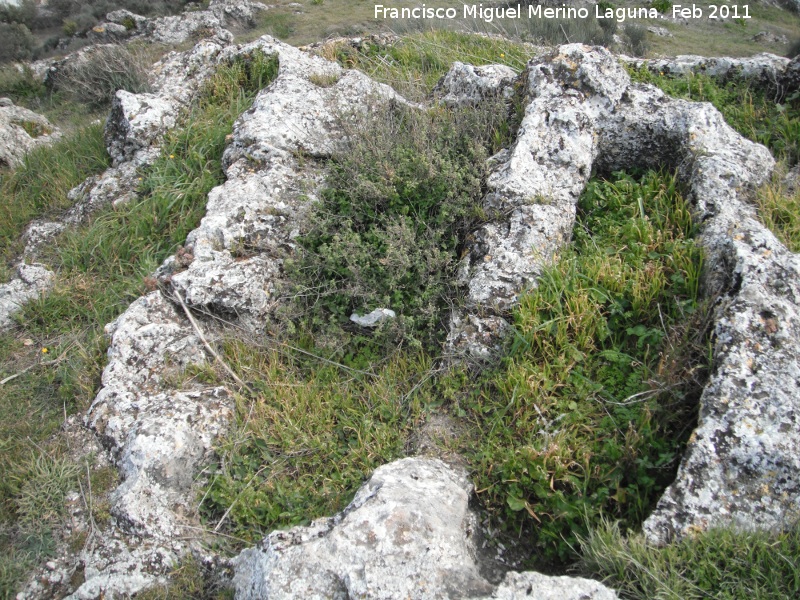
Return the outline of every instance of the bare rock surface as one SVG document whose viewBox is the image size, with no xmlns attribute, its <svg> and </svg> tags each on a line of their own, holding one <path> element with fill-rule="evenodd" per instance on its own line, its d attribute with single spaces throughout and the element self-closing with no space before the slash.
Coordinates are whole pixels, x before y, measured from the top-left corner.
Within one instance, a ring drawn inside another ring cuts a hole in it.
<svg viewBox="0 0 800 600">
<path fill-rule="evenodd" d="M 502 314 L 515 304 L 519 292 L 532 285 L 560 248 L 570 241 L 577 201 L 592 172 L 592 166 L 597 154 L 597 124 L 620 99 L 628 84 L 628 77 L 608 53 L 591 52 L 579 45 L 561 47 L 563 53 L 532 61 L 523 77 L 526 83 L 526 107 L 516 140 L 510 148 L 492 159 L 496 164 L 488 180 L 488 192 L 483 201 L 487 213 L 504 215 L 480 228 L 461 265 L 461 278 L 466 286 L 465 308 L 453 312 L 448 340 L 449 352 L 483 359 L 496 352 L 507 327 L 502 323 Z"/>
<path fill-rule="evenodd" d="M 249 1 L 211 0 L 206 10 L 186 11 L 180 15 L 161 17 L 149 20 L 140 26 L 137 22 L 137 29 L 142 28 L 145 35 L 158 42 L 169 44 L 179 44 L 199 34 L 212 33 L 231 26 L 252 24 L 259 13 L 269 8 L 262 3 Z"/>
<path fill-rule="evenodd" d="M 509 66 L 494 64 L 477 67 L 459 62 L 455 62 L 445 76 L 436 86 L 434 93 L 440 95 L 442 102 L 449 106 L 455 106 L 474 105 L 490 98 L 497 97 L 509 99 L 513 93 L 513 84 L 518 74 Z"/>
<path fill-rule="evenodd" d="M 41 294 L 52 287 L 54 276 L 51 270 L 40 264 L 30 264 L 20 263 L 16 268 L 15 276 L 8 282 L 0 285 L 0 330 L 13 324 L 12 315 L 19 311 L 26 302 L 36 298 Z"/>
<path fill-rule="evenodd" d="M 450 467 L 438 459 L 409 457 L 378 468 L 343 512 L 331 518 L 318 519 L 309 526 L 273 532 L 258 547 L 246 550 L 234 561 L 237 600 L 259 600 L 263 598 L 307 599 L 348 598 L 390 599 L 407 597 L 421 599 L 462 598 L 509 599 L 529 597 L 565 600 L 612 600 L 616 594 L 598 582 L 577 578 L 545 576 L 537 573 L 508 573 L 501 582 L 491 582 L 483 575 L 475 539 L 478 521 L 467 505 L 473 489 L 465 471 Z"/>
<path fill-rule="evenodd" d="M 37 261 L 39 250 L 67 228 L 84 222 L 95 212 L 108 205 L 124 203 L 136 197 L 140 170 L 150 165 L 159 155 L 162 138 L 176 124 L 181 111 L 186 108 L 218 66 L 232 59 L 235 49 L 218 38 L 200 41 L 192 50 L 181 53 L 171 52 L 153 66 L 153 92 L 138 95 L 120 90 L 115 98 L 105 131 L 107 149 L 114 162 L 113 166 L 100 175 L 88 179 L 69 192 L 68 196 L 75 204 L 57 221 L 39 219 L 30 224 L 22 238 L 26 246 L 19 263 Z M 0 306 L 0 330 L 12 324 L 11 315 L 19 310 L 23 303 L 34 299 L 50 288 L 53 278 L 52 272 L 46 278 L 42 274 L 46 267 L 39 265 L 35 284 L 18 276 L 0 286 L 5 299 Z M 76 63 L 89 60 L 94 49 L 89 47 L 69 56 L 50 68 L 49 75 L 56 82 L 59 70 L 72 68 Z M 48 123 L 41 116 L 16 106 L 1 106 L 0 111 L 8 111 L 27 120 L 38 118 L 33 123 Z M 57 134 L 42 137 L 43 142 Z"/>
<path fill-rule="evenodd" d="M 8 167 L 13 168 L 18 166 L 25 154 L 38 145 L 49 144 L 60 137 L 60 132 L 45 117 L 26 108 L 14 105 L 8 98 L 0 98 L 0 168 Z"/>
</svg>

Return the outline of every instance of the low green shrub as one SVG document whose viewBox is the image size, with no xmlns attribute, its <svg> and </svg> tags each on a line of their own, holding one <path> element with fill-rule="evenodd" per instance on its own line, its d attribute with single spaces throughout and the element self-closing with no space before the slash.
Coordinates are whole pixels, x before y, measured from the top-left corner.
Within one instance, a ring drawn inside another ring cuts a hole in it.
<svg viewBox="0 0 800 600">
<path fill-rule="evenodd" d="M 628 526 L 637 526 L 674 476 L 683 445 L 691 430 L 708 360 L 707 327 L 697 293 L 703 255 L 692 239 L 694 232 L 689 206 L 678 194 L 674 178 L 650 172 L 637 181 L 622 173 L 607 181 L 592 180 L 581 198 L 572 247 L 541 277 L 536 288 L 524 295 L 514 313 L 515 335 L 509 357 L 477 394 L 454 396 L 457 412 L 474 424 L 476 442 L 465 450 L 472 467 L 480 500 L 505 528 L 533 542 L 538 560 L 559 561 L 571 559 L 577 535 L 602 517 L 618 519 Z"/>
<path fill-rule="evenodd" d="M 653 0 L 651 6 L 657 10 L 660 14 L 666 14 L 670 12 L 674 4 L 669 0 Z"/>
<path fill-rule="evenodd" d="M 781 600 L 800 597 L 800 526 L 795 524 L 782 533 L 738 532 L 731 530 L 713 530 L 697 534 L 661 548 L 648 543 L 642 534 L 629 532 L 624 536 L 617 524 L 602 523 L 580 540 L 581 556 L 580 567 L 583 574 L 602 580 L 617 591 L 622 598 L 648 600 L 652 598 L 742 600 L 754 598 L 765 600 Z"/>
<path fill-rule="evenodd" d="M 334 157 L 322 199 L 313 209 L 308 230 L 300 240 L 302 251 L 299 258 L 290 265 L 305 329 L 327 332 L 327 336 L 350 340 L 356 344 L 343 344 L 344 361 L 354 360 L 353 351 L 370 340 L 357 330 L 349 337 L 349 317 L 353 312 L 368 313 L 377 308 L 391 308 L 399 316 L 383 329 L 394 343 L 434 349 L 440 341 L 449 300 L 453 295 L 455 274 L 461 247 L 469 231 L 481 217 L 480 203 L 485 174 L 483 165 L 490 152 L 495 133 L 506 118 L 502 102 L 481 110 L 451 110 L 439 107 L 423 111 L 401 108 L 391 111 L 375 111 L 356 125 L 348 125 L 348 145 Z"/>
<path fill-rule="evenodd" d="M 624 30 L 624 37 L 627 45 L 633 55 L 638 57 L 642 57 L 647 53 L 649 46 L 647 37 L 649 32 L 645 26 L 636 24 L 628 24 Z"/>
<path fill-rule="evenodd" d="M 0 67 L 0 96 L 5 96 L 9 97 L 16 103 L 23 101 L 29 101 L 39 98 L 43 98 L 46 94 L 46 89 L 43 83 L 34 76 L 30 68 L 24 68 L 20 70 L 13 66 L 11 67 Z"/>
<path fill-rule="evenodd" d="M 34 38 L 30 31 L 25 25 L 17 23 L 0 23 L 0 62 L 17 61 L 25 61 L 31 58 L 35 42 Z"/>
</svg>

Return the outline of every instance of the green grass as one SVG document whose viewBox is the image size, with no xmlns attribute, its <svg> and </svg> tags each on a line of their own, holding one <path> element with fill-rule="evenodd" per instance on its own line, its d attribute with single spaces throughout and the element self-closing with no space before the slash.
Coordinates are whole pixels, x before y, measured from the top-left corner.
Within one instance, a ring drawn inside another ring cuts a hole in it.
<svg viewBox="0 0 800 600">
<path fill-rule="evenodd" d="M 519 42 L 495 37 L 482 37 L 467 33 L 440 29 L 433 29 L 406 35 L 396 45 L 383 49 L 372 46 L 361 53 L 343 44 L 333 44 L 321 50 L 324 57 L 340 62 L 345 67 L 359 69 L 377 81 L 388 84 L 410 99 L 421 100 L 430 92 L 441 77 L 445 75 L 454 61 L 468 62 L 475 65 L 504 64 L 521 71 L 532 56 L 531 48 Z"/>
<path fill-rule="evenodd" d="M 251 393 L 237 397 L 236 423 L 226 442 L 218 449 L 219 462 L 210 475 L 211 483 L 205 494 L 202 507 L 210 528 L 225 523 L 223 531 L 251 542 L 258 541 L 272 529 L 307 523 L 312 519 L 336 513 L 344 507 L 364 480 L 378 467 L 404 455 L 407 437 L 420 418 L 421 408 L 419 397 L 430 385 L 417 387 L 431 366 L 430 359 L 422 355 L 402 353 L 373 366 L 368 373 L 347 369 L 305 356 L 283 345 L 261 347 L 257 344 L 232 341 L 225 345 L 225 357 L 252 386 Z"/>
<path fill-rule="evenodd" d="M 505 364 L 490 376 L 485 387 L 472 394 L 455 393 L 456 411 L 475 427 L 474 442 L 464 450 L 471 463 L 480 501 L 503 527 L 532 542 L 536 560 L 570 561 L 576 535 L 603 516 L 618 519 L 632 528 L 640 522 L 672 478 L 695 417 L 696 403 L 708 357 L 703 310 L 697 294 L 703 255 L 692 239 L 695 230 L 687 203 L 678 194 L 674 178 L 648 172 L 639 182 L 622 173 L 607 181 L 591 180 L 581 200 L 571 248 L 539 280 L 538 287 L 522 297 L 514 313 L 515 336 Z"/>
<path fill-rule="evenodd" d="M 743 136 L 768 147 L 778 162 L 778 174 L 796 164 L 800 158 L 800 98 L 799 94 L 790 95 L 783 104 L 776 103 L 763 90 L 755 89 L 745 82 L 734 80 L 723 83 L 703 74 L 675 78 L 652 73 L 645 69 L 631 71 L 633 81 L 654 84 L 670 96 L 695 101 L 710 102 L 722 113 L 726 121 Z M 774 177 L 772 181 L 760 190 L 757 197 L 757 204 L 762 221 L 794 252 L 800 251 L 800 190 L 790 195 L 780 181 L 780 177 Z"/>
<path fill-rule="evenodd" d="M 0 437 L 3 441 L 0 468 L 0 530 L 4 531 L 2 548 L 5 562 L 0 571 L 9 574 L 0 581 L 0 596 L 10 596 L 30 561 L 39 562 L 46 553 L 24 551 L 27 538 L 49 539 L 48 530 L 60 520 L 60 496 L 72 467 L 65 463 L 66 441 L 56 433 L 65 415 L 86 408 L 96 392 L 106 353 L 103 327 L 145 290 L 144 278 L 184 242 L 186 234 L 197 225 L 203 214 L 207 192 L 223 180 L 221 156 L 234 119 L 250 106 L 255 94 L 278 72 L 276 59 L 257 54 L 220 69 L 206 87 L 199 101 L 182 119 L 183 125 L 167 135 L 160 158 L 142 174 L 139 199 L 99 214 L 90 224 L 61 236 L 46 254 L 58 274 L 55 290 L 23 308 L 17 329 L 0 336 L 0 378 L 31 368 L 3 386 L 0 402 Z M 39 173 L 28 172 L 30 185 L 47 189 L 45 164 Z M 31 481 L 48 494 L 32 494 Z M 52 357 L 56 363 L 36 365 Z"/>
<path fill-rule="evenodd" d="M 800 251 L 800 188 L 789 194 L 780 180 L 780 175 L 773 177 L 773 181 L 763 187 L 758 193 L 756 199 L 761 220 L 790 250 L 796 253 Z"/>
<path fill-rule="evenodd" d="M 513 312 L 515 333 L 505 362 L 479 376 L 460 367 L 441 375 L 436 367 L 436 343 L 413 347 L 408 335 L 372 346 L 370 336 L 345 324 L 351 306 L 337 297 L 279 339 L 227 340 L 220 347 L 226 360 L 250 386 L 237 396 L 235 426 L 222 444 L 200 507 L 208 526 L 252 543 L 274 527 L 286 527 L 339 511 L 375 467 L 408 453 L 409 437 L 430 410 L 447 411 L 463 425 L 464 436 L 451 447 L 467 457 L 483 509 L 506 536 L 522 543 L 538 564 L 561 565 L 576 558 L 577 535 L 603 536 L 603 518 L 635 528 L 673 475 L 694 418 L 694 405 L 708 361 L 706 312 L 697 295 L 702 256 L 692 240 L 694 227 L 672 177 L 649 173 L 638 179 L 625 175 L 592 182 L 582 200 L 573 244 Z M 17 331 L 0 337 L 0 378 L 33 367 L 4 386 L 0 409 L 0 596 L 10 597 L 26 570 L 53 550 L 49 528 L 58 523 L 60 495 L 74 478 L 58 428 L 65 414 L 84 408 L 96 391 L 105 348 L 101 327 L 145 289 L 144 277 L 179 246 L 203 214 L 206 192 L 221 181 L 220 157 L 231 122 L 274 71 L 257 58 L 220 74 L 181 128 L 168 137 L 160 160 L 142 176 L 140 200 L 99 215 L 89 226 L 62 237 L 47 255 L 60 272 L 55 292 L 26 308 Z M 370 281 L 378 283 L 401 252 L 387 252 L 399 229 L 427 238 L 426 223 L 442 230 L 432 238 L 444 257 L 457 257 L 464 233 L 483 216 L 468 209 L 481 195 L 482 173 L 465 174 L 464 154 L 473 162 L 507 142 L 510 125 L 492 120 L 477 149 L 453 133 L 460 119 L 434 111 L 410 139 L 395 134 L 399 145 L 365 134 L 358 152 L 338 158 L 316 222 L 333 226 L 305 239 L 306 249 L 325 259 L 324 268 L 299 265 L 338 293 L 355 271 L 373 272 Z M 440 30 L 414 33 L 390 49 L 355 52 L 336 45 L 324 50 L 347 66 L 355 66 L 415 99 L 427 93 L 455 59 L 482 64 L 500 61 L 521 70 L 531 52 L 518 43 Z M 687 589 L 749 589 L 758 598 L 768 586 L 791 592 L 791 572 L 767 561 L 755 536 L 734 542 L 689 540 L 654 557 L 677 572 L 703 571 Z M 716 89 L 702 80 L 672 91 L 717 102 L 736 126 L 788 158 L 797 154 L 792 119 L 749 91 Z M 414 269 L 359 304 L 365 310 L 387 302 L 409 307 L 431 289 L 434 317 L 444 314 L 452 261 L 444 260 L 445 282 L 420 288 L 426 272 Z M 617 558 L 615 547 L 598 545 L 596 555 L 609 564 L 584 567 L 596 577 L 610 577 L 628 562 L 619 586 L 651 593 L 642 582 L 656 567 L 629 571 L 645 558 Z M 177 568 L 175 587 L 152 592 L 154 597 L 202 597 L 203 570 L 190 560 Z M 727 549 L 730 557 L 746 551 L 753 567 L 722 571 L 711 543 Z M 796 239 L 795 207 L 770 208 L 787 237 Z M 211 383 L 221 379 L 211 367 L 192 369 L 185 376 Z M 305 35 L 306 21 L 297 15 L 282 20 L 293 36 Z M 771 538 L 769 544 L 791 563 L 798 550 Z M 345 6 L 336 0 L 306 6 L 309 13 Z M 48 491 L 46 506 L 39 506 L 30 484 Z M 685 552 L 684 562 L 666 562 L 667 552 Z M 406 255 L 420 262 L 418 241 Z M 35 366 L 50 357 L 62 358 L 58 364 Z M 47 515 L 39 527 L 28 527 L 37 515 Z M 409 129 L 410 122 L 396 122 L 397 130 Z M 583 545 L 587 566 L 594 555 Z M 714 580 L 714 569 L 729 574 Z"/>
<path fill-rule="evenodd" d="M 800 526 L 796 525 L 779 534 L 734 532 L 730 530 L 712 530 L 664 547 L 649 545 L 641 534 L 629 533 L 625 537 L 617 524 L 605 523 L 581 541 L 582 560 L 580 566 L 583 574 L 603 580 L 625 599 L 646 599 L 657 598 L 688 600 L 712 598 L 720 600 L 780 600 L 800 597 Z"/>
<path fill-rule="evenodd" d="M 19 167 L 12 171 L 0 172 L 0 194 L 4 198 L 0 208 L 0 256 L 5 263 L 21 251 L 18 242 L 24 229 L 31 220 L 46 216 L 54 217 L 72 204 L 67 198 L 67 192 L 90 176 L 103 171 L 110 163 L 105 148 L 102 125 L 92 125 L 74 132 L 51 146 L 40 146 L 28 153 Z"/>
</svg>

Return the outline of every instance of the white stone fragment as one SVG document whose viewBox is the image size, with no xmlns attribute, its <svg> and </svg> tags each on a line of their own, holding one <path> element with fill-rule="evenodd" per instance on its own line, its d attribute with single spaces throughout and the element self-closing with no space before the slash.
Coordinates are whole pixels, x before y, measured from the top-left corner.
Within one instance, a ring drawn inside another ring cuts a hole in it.
<svg viewBox="0 0 800 600">
<path fill-rule="evenodd" d="M 356 313 L 351 314 L 350 319 L 353 322 L 362 327 L 371 328 L 375 328 L 383 322 L 390 319 L 393 319 L 397 316 L 394 310 L 383 308 L 378 308 L 363 316 Z"/>
</svg>

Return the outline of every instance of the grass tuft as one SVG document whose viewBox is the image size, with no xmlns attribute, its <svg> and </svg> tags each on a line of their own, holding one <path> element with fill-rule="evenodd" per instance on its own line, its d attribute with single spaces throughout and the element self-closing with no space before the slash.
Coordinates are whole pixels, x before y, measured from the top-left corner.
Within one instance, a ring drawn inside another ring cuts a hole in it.
<svg viewBox="0 0 800 600">
<path fill-rule="evenodd" d="M 430 360 L 421 355 L 402 353 L 373 368 L 369 373 L 353 371 L 305 357 L 284 347 L 262 347 L 252 342 L 230 341 L 225 347 L 226 360 L 252 381 L 252 396 L 237 398 L 237 418 L 234 430 L 218 451 L 220 459 L 204 497 L 203 509 L 211 527 L 224 522 L 229 533 L 254 543 L 273 529 L 308 523 L 312 519 L 336 513 L 346 505 L 366 477 L 379 466 L 405 455 L 406 438 L 422 412 L 416 393 L 424 386 L 415 387 L 430 367 Z"/>
<path fill-rule="evenodd" d="M 53 217 L 70 206 L 71 202 L 67 197 L 68 191 L 89 177 L 103 171 L 110 163 L 105 147 L 102 125 L 96 124 L 76 131 L 51 146 L 39 146 L 28 153 L 19 167 L 9 172 L 0 172 L 0 193 L 4 200 L 0 206 L 0 257 L 5 263 L 21 251 L 18 242 L 25 227 L 31 220 L 47 216 Z"/>
<path fill-rule="evenodd" d="M 629 533 L 625 537 L 616 523 L 604 522 L 580 540 L 582 558 L 579 566 L 585 575 L 601 579 L 626 599 L 670 598 L 688 600 L 711 598 L 728 600 L 753 598 L 781 600 L 800 596 L 800 526 L 796 525 L 779 534 L 738 532 L 730 530 L 712 530 L 664 547 L 657 547 L 648 543 L 641 534 Z"/>
</svg>

